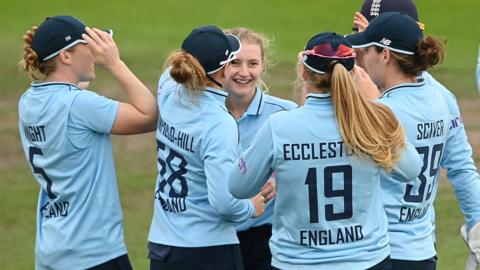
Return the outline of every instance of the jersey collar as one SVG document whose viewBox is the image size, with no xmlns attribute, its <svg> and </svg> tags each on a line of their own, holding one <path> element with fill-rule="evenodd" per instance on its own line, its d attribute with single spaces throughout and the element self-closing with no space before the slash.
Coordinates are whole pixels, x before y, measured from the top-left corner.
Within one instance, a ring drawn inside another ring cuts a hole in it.
<svg viewBox="0 0 480 270">
<path fill-rule="evenodd" d="M 262 111 L 264 106 L 264 94 L 262 90 L 258 88 L 256 88 L 256 92 L 254 97 L 250 103 L 246 111 L 246 114 L 249 115 L 257 115 L 261 114 Z"/>
<path fill-rule="evenodd" d="M 381 94 L 380 98 L 387 97 L 391 94 L 403 88 L 411 88 L 422 87 L 425 85 L 425 81 L 423 78 L 419 77 L 418 79 L 417 77 L 417 82 L 411 83 L 404 83 L 396 85 L 388 89 Z"/>
<path fill-rule="evenodd" d="M 32 88 L 36 90 L 38 90 L 45 87 L 55 86 L 60 87 L 68 87 L 68 90 L 82 90 L 76 85 L 71 83 L 65 82 L 32 82 L 31 85 Z"/>
<path fill-rule="evenodd" d="M 203 94 L 202 95 L 210 99 L 212 99 L 219 103 L 220 103 L 223 105 L 225 105 L 226 98 L 228 95 L 228 93 L 222 90 L 216 89 L 212 87 L 207 87 L 203 90 Z"/>
<path fill-rule="evenodd" d="M 327 93 L 321 93 L 323 94 L 317 93 L 309 93 L 306 98 L 304 106 L 308 107 L 312 105 L 323 104 L 331 104 L 331 93 L 329 92 Z"/>
</svg>

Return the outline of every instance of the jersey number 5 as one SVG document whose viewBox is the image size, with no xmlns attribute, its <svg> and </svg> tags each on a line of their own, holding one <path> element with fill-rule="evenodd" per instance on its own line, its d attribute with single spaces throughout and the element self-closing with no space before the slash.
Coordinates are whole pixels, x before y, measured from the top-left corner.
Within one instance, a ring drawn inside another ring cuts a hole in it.
<svg viewBox="0 0 480 270">
<path fill-rule="evenodd" d="M 343 212 L 334 212 L 334 204 L 325 204 L 325 217 L 327 221 L 339 220 L 344 219 L 348 219 L 353 216 L 352 195 L 352 167 L 349 165 L 341 165 L 339 166 L 329 166 L 324 168 L 324 196 L 327 198 L 343 197 L 344 206 L 343 208 Z M 318 223 L 319 221 L 318 212 L 317 172 L 317 168 L 309 168 L 308 171 L 305 183 L 308 187 L 310 219 L 310 223 Z M 333 175 L 337 173 L 343 174 L 343 189 L 333 189 Z"/>
<path fill-rule="evenodd" d="M 41 149 L 40 148 L 31 146 L 30 148 L 29 146 L 29 161 L 33 169 L 34 174 L 41 174 L 47 183 L 46 190 L 47 190 L 47 194 L 50 199 L 54 199 L 58 197 L 52 192 L 52 182 L 51 180 L 45 172 L 44 169 L 39 167 L 35 166 L 33 161 L 35 155 L 43 155 L 43 153 Z"/>
</svg>

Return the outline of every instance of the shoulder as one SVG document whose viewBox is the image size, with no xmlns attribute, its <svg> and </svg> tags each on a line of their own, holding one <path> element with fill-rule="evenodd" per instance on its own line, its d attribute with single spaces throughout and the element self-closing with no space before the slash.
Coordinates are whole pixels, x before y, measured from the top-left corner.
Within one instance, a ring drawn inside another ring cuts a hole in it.
<svg viewBox="0 0 480 270">
<path fill-rule="evenodd" d="M 448 99 L 448 100 L 452 100 L 456 101 L 456 97 L 453 93 L 437 80 L 430 74 L 427 72 L 423 72 L 421 76 L 425 81 L 426 85 L 427 85 L 434 88 L 442 93 L 442 95 Z"/>
<path fill-rule="evenodd" d="M 170 72 L 171 68 L 169 66 L 168 68 L 164 70 L 159 79 L 157 93 L 158 96 L 164 96 L 172 92 L 176 89 L 181 89 L 182 85 L 179 84 L 171 77 Z"/>
<path fill-rule="evenodd" d="M 270 107 L 276 108 L 278 110 L 289 110 L 298 107 L 298 106 L 295 102 L 285 99 L 280 98 L 266 94 L 264 94 L 264 105 Z"/>
<path fill-rule="evenodd" d="M 229 113 L 226 107 L 220 104 L 202 104 L 198 106 L 198 112 L 199 118 L 202 124 L 204 132 L 207 135 L 214 133 L 220 133 L 229 134 L 233 129 L 237 134 L 237 123 L 233 116 Z"/>
<path fill-rule="evenodd" d="M 281 125 L 281 123 L 291 122 L 299 117 L 299 112 L 301 107 L 297 107 L 299 108 L 294 108 L 290 110 L 282 110 L 270 115 L 268 120 L 273 126 Z"/>
<path fill-rule="evenodd" d="M 82 105 L 81 106 L 85 108 L 86 108 L 97 105 L 100 103 L 106 103 L 115 102 L 115 101 L 111 99 L 101 95 L 93 91 L 87 90 L 77 90 L 75 91 L 70 91 L 66 94 L 70 95 L 74 95 L 75 97 L 73 101 L 76 106 Z"/>
</svg>

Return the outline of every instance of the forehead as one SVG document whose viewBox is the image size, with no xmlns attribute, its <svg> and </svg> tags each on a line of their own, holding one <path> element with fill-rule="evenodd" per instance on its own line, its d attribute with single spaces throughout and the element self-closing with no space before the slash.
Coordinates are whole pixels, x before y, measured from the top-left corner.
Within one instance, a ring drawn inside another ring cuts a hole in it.
<svg viewBox="0 0 480 270">
<path fill-rule="evenodd" d="M 241 46 L 242 46 L 240 51 L 237 55 L 238 60 L 239 59 L 256 59 L 261 60 L 262 58 L 262 51 L 260 45 L 254 43 L 242 41 Z"/>
</svg>

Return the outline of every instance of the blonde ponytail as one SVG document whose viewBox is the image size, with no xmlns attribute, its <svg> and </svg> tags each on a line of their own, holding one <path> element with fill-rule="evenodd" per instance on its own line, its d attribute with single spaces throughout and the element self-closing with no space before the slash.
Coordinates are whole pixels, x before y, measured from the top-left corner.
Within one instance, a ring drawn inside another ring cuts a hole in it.
<svg viewBox="0 0 480 270">
<path fill-rule="evenodd" d="M 331 86 L 332 98 L 339 128 L 345 144 L 353 154 L 363 158 L 371 157 L 379 166 L 383 167 L 385 171 L 389 171 L 400 158 L 400 150 L 405 147 L 405 137 L 403 129 L 394 114 L 387 107 L 382 104 L 367 100 L 360 94 L 349 73 L 343 65 L 339 64 L 335 64 L 331 78 Z"/>
</svg>

